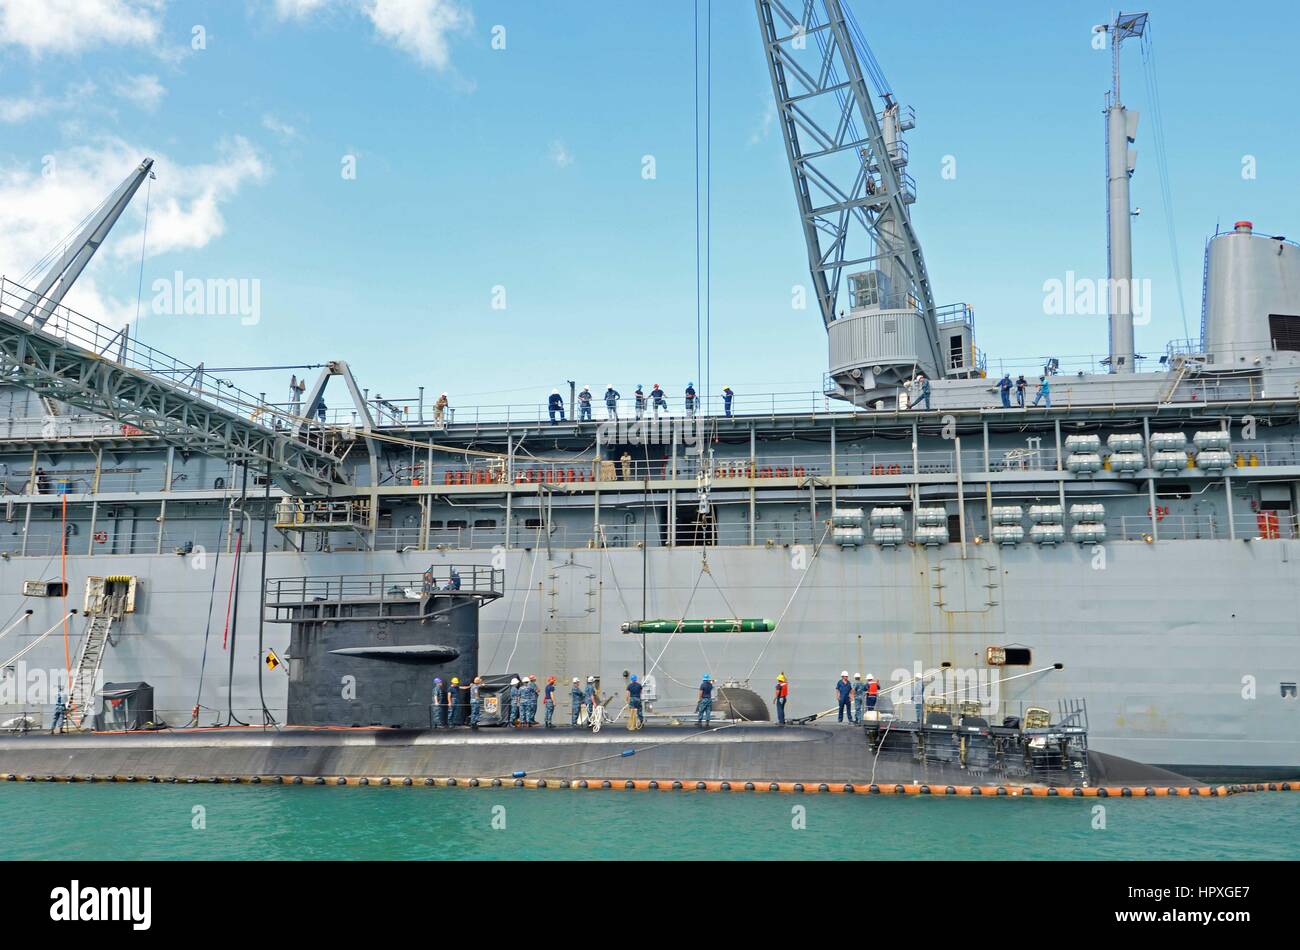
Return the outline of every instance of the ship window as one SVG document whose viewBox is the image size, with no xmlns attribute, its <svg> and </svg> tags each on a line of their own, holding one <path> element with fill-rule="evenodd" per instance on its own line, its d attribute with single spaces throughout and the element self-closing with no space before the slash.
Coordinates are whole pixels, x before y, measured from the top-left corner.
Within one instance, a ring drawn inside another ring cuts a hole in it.
<svg viewBox="0 0 1300 950">
<path fill-rule="evenodd" d="M 468 527 L 468 522 L 464 520 L 449 520 L 446 524 L 447 529 L 463 529 Z"/>
<path fill-rule="evenodd" d="M 1005 660 L 1003 665 L 1012 666 L 1027 666 L 1031 664 L 1031 650 L 1027 648 L 1013 647 L 1004 647 Z"/>
<path fill-rule="evenodd" d="M 431 520 L 428 526 L 432 529 L 442 529 L 444 526 L 444 522 L 440 520 Z"/>
<path fill-rule="evenodd" d="M 495 520 L 489 519 L 479 519 L 474 522 L 474 527 L 477 529 L 495 529 L 497 525 Z"/>
<path fill-rule="evenodd" d="M 1186 483 L 1170 483 L 1158 487 L 1156 493 L 1156 498 L 1164 500 L 1186 500 L 1191 498 L 1191 486 Z"/>
<path fill-rule="evenodd" d="M 526 518 L 524 522 L 524 528 L 531 530 L 539 530 L 542 526 L 542 519 L 538 518 Z"/>
<path fill-rule="evenodd" d="M 1300 315 L 1269 314 L 1270 335 L 1276 349 L 1287 351 L 1300 351 Z"/>
</svg>

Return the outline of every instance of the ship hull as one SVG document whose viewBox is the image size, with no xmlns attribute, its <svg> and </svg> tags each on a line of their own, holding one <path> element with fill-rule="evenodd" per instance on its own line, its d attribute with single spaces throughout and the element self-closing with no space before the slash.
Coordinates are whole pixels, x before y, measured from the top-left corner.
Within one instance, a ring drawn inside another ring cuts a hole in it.
<svg viewBox="0 0 1300 950">
<path fill-rule="evenodd" d="M 990 719 L 1038 704 L 1057 714 L 1065 702 L 1085 700 L 1091 748 L 1205 779 L 1292 778 L 1300 773 L 1300 702 L 1288 688 L 1300 675 L 1294 619 L 1300 612 L 1300 547 L 1290 541 L 1109 544 L 1105 549 L 966 546 L 878 548 L 727 547 L 703 549 L 620 550 L 274 553 L 267 555 L 267 577 L 420 571 L 433 562 L 492 565 L 505 570 L 506 596 L 482 609 L 480 667 L 484 672 L 533 672 L 560 677 L 600 675 L 606 691 L 620 694 L 624 671 L 652 674 L 658 712 L 690 715 L 700 675 L 747 681 L 762 694 L 781 671 L 791 682 L 788 716 L 809 715 L 835 707 L 833 685 L 841 669 L 874 674 L 904 708 L 918 699 L 904 685 L 919 669 L 930 673 L 926 695 L 981 702 Z M 117 626 L 102 669 L 105 680 L 151 682 L 160 718 L 181 725 L 200 704 L 199 722 L 263 720 L 262 705 L 283 721 L 293 661 L 272 672 L 259 659 L 260 562 L 250 555 L 240 568 L 238 605 L 227 622 L 233 556 L 208 553 L 199 565 L 193 556 L 68 557 L 69 607 L 78 607 L 86 577 L 125 573 L 141 578 L 135 611 Z M 768 616 L 780 620 L 775 633 L 648 635 L 624 635 L 619 625 L 642 616 L 643 575 L 646 617 Z M 58 630 L 26 655 L 11 677 L 3 711 L 41 707 L 42 672 L 66 669 L 64 637 Z M 0 617 L 34 613 L 5 643 L 9 656 L 63 616 L 62 599 L 0 595 Z M 25 580 L 60 576 L 58 558 L 45 565 L 35 559 L 0 563 L 0 590 L 20 591 Z M 988 647 L 1029 649 L 1022 665 L 989 666 Z M 286 649 L 286 629 L 268 623 L 261 632 L 262 648 Z M 74 661 L 84 623 L 78 616 L 70 625 L 66 654 Z M 364 697 L 358 697 L 358 721 L 365 722 Z"/>
</svg>

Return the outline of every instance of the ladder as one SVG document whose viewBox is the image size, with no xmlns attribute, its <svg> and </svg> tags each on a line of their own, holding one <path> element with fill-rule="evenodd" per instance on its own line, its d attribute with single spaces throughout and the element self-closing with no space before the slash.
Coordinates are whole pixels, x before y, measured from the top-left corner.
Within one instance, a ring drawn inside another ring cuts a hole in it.
<svg viewBox="0 0 1300 950">
<path fill-rule="evenodd" d="M 1160 398 L 1159 405 L 1170 405 L 1176 397 L 1178 389 L 1188 372 L 1189 364 L 1187 360 L 1181 360 L 1177 372 L 1164 394 Z"/>
<path fill-rule="evenodd" d="M 69 687 L 68 720 L 71 729 L 81 729 L 88 716 L 93 716 L 96 690 L 96 681 L 101 668 L 104 651 L 113 619 L 109 614 L 98 614 L 89 618 L 72 680 Z"/>
</svg>

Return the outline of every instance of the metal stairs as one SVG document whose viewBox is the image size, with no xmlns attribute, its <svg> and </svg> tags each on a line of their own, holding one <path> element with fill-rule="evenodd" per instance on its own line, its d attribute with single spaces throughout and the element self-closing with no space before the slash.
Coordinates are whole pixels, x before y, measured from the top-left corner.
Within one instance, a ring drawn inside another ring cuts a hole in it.
<svg viewBox="0 0 1300 950">
<path fill-rule="evenodd" d="M 72 680 L 70 684 L 67 716 L 70 728 L 75 730 L 82 729 L 87 716 L 93 716 L 96 696 L 96 681 L 101 668 L 105 647 L 114 618 L 108 614 L 98 614 L 89 618 Z"/>
</svg>

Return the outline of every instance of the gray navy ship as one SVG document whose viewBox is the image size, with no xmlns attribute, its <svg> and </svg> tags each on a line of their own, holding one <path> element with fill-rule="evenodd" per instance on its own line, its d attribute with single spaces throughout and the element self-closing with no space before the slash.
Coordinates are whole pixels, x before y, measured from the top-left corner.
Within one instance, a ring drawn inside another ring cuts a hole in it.
<svg viewBox="0 0 1300 950">
<path fill-rule="evenodd" d="M 281 404 L 239 389 L 221 372 L 165 355 L 61 302 L 149 173 L 144 160 L 31 286 L 0 280 L 0 483 L 5 490 L 0 568 L 0 721 L 49 727 L 57 678 L 70 670 L 70 725 L 89 730 L 107 702 L 104 683 L 150 683 L 157 719 L 176 726 L 288 719 L 290 685 L 304 670 L 272 608 L 294 578 L 339 591 L 358 580 L 400 593 L 408 577 L 490 569 L 500 586 L 479 608 L 478 669 L 620 681 L 629 670 L 643 677 L 650 721 L 692 718 L 701 673 L 766 696 L 779 672 L 790 681 L 792 717 L 832 708 L 839 672 L 874 674 L 899 713 L 947 704 L 1000 722 L 1029 708 L 1077 718 L 1085 696 L 1089 749 L 1216 780 L 1291 777 L 1300 769 L 1300 681 L 1297 404 L 1300 399 L 1300 245 L 1241 221 L 1206 244 L 1201 335 L 1144 362 L 1135 349 L 1129 198 L 1137 117 L 1119 99 L 1120 49 L 1146 32 L 1146 14 L 1122 14 L 1104 27 L 1116 67 L 1106 104 L 1110 339 L 1104 366 L 1073 367 L 1053 359 L 1009 373 L 1010 392 L 977 345 L 969 307 L 937 305 L 909 208 L 917 197 L 904 136 L 916 119 L 887 89 L 852 17 L 838 0 L 808 4 L 755 0 L 830 358 L 821 393 L 808 397 L 738 396 L 640 405 L 625 395 L 614 412 L 570 389 L 563 420 L 542 405 L 474 409 L 427 397 L 378 398 L 334 359 L 306 391 Z M 386 698 L 381 691 L 349 697 L 351 725 L 386 725 Z"/>
</svg>

